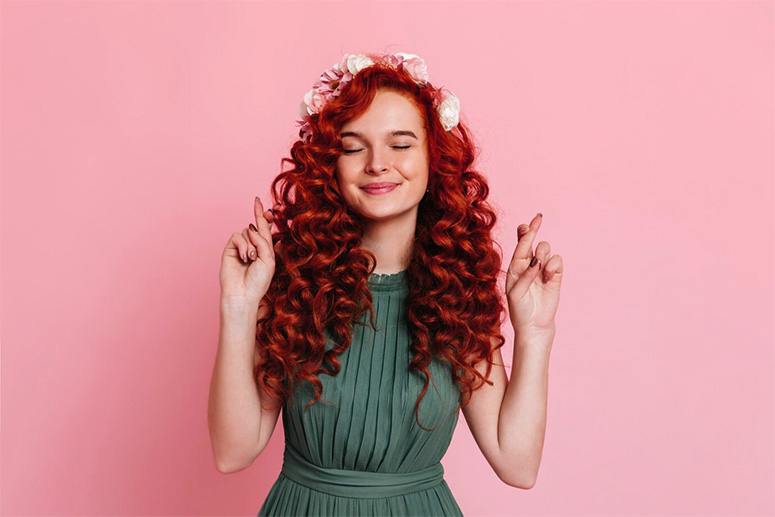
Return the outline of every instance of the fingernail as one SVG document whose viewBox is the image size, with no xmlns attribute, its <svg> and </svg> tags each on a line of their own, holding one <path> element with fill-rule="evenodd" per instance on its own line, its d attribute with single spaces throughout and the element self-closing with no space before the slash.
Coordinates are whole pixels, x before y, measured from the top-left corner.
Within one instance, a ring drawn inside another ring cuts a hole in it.
<svg viewBox="0 0 775 517">
<path fill-rule="evenodd" d="M 258 231 L 254 224 L 251 222 L 249 225 L 250 229 L 256 232 Z"/>
<path fill-rule="evenodd" d="M 250 250 L 250 256 L 253 260 L 254 259 L 256 258 L 256 254 L 255 250 Z"/>
<path fill-rule="evenodd" d="M 529 267 L 533 267 L 536 264 L 538 260 L 536 256 L 533 256 L 533 257 L 529 265 Z"/>
</svg>

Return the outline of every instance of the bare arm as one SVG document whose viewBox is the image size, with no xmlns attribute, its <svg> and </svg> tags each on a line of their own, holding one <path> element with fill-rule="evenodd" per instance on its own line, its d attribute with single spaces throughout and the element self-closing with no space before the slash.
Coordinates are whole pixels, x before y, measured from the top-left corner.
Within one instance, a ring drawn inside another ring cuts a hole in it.
<svg viewBox="0 0 775 517">
<path fill-rule="evenodd" d="M 517 366 L 509 379 L 503 366 L 503 360 L 499 349 L 494 352 L 493 359 L 498 366 L 493 366 L 489 379 L 494 385 L 484 384 L 472 394 L 470 402 L 463 412 L 477 444 L 499 478 L 515 488 L 529 489 L 534 486 L 540 465 L 545 434 L 548 391 L 548 364 L 553 333 L 551 335 L 515 336 L 513 361 Z M 483 360 L 476 367 L 484 376 L 487 363 Z"/>
<path fill-rule="evenodd" d="M 266 308 L 262 301 L 257 312 L 246 309 L 239 303 L 222 302 L 220 312 L 221 319 L 218 349 L 210 386 L 208 409 L 208 424 L 213 451 L 218 471 L 225 473 L 237 471 L 248 467 L 262 451 L 270 439 L 277 422 L 281 406 L 276 404 L 266 411 L 261 408 L 262 401 L 269 407 L 269 399 L 253 378 L 253 369 L 258 357 L 255 349 L 256 319 L 264 315 Z"/>
<path fill-rule="evenodd" d="M 525 488 L 532 488 L 536 481 L 541 461 L 547 423 L 549 361 L 554 332 L 546 334 L 518 335 L 515 339 L 513 359 L 517 366 L 506 389 L 501 406 L 497 427 L 501 453 L 505 461 L 515 472 L 514 477 L 525 480 Z"/>
</svg>

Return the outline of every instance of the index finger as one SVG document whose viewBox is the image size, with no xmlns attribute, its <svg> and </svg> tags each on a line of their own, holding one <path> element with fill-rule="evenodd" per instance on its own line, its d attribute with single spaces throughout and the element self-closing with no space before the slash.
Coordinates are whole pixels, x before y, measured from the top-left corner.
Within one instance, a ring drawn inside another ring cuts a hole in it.
<svg viewBox="0 0 775 517">
<path fill-rule="evenodd" d="M 535 215 L 529 224 L 527 232 L 522 235 L 518 240 L 518 243 L 516 247 L 515 254 L 519 259 L 532 258 L 532 245 L 537 234 L 537 231 L 541 224 L 542 220 L 542 216 L 540 213 Z"/>
<path fill-rule="evenodd" d="M 532 259 L 532 245 L 541 223 L 542 218 L 541 214 L 537 214 L 530 222 L 527 232 L 518 237 L 518 242 L 511 260 L 509 266 L 515 273 L 519 274 L 525 268 L 520 268 L 519 262 Z"/>
</svg>

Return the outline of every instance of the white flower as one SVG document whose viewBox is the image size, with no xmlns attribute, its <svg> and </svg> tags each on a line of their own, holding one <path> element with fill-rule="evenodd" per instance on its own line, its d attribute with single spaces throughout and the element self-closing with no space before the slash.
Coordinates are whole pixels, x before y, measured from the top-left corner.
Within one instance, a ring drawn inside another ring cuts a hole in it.
<svg viewBox="0 0 775 517">
<path fill-rule="evenodd" d="M 412 58 L 418 58 L 420 57 L 416 54 L 401 52 L 396 52 L 393 54 L 399 57 L 403 59 L 401 60 L 408 60 Z"/>
<path fill-rule="evenodd" d="M 459 123 L 460 101 L 451 91 L 446 90 L 442 90 L 443 99 L 437 108 L 441 122 L 445 130 L 449 131 Z"/>
<path fill-rule="evenodd" d="M 345 56 L 346 61 L 345 62 L 346 70 L 350 72 L 353 76 L 363 69 L 373 65 L 374 61 L 369 57 L 365 55 L 361 54 L 349 54 Z"/>
<path fill-rule="evenodd" d="M 427 82 L 429 77 L 426 63 L 422 58 L 415 54 L 401 52 L 393 54 L 403 60 L 402 66 L 415 81 L 422 83 Z"/>
</svg>

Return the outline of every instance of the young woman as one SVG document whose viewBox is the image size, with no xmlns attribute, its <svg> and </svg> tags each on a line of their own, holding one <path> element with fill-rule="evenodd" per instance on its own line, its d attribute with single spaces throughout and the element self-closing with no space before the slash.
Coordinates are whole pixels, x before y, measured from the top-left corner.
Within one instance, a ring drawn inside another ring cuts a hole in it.
<svg viewBox="0 0 775 517">
<path fill-rule="evenodd" d="M 324 74 L 305 97 L 299 139 L 291 148 L 291 170 L 282 172 L 272 181 L 273 210 L 267 210 L 257 196 L 254 205 L 255 223 L 230 237 L 223 254 L 221 269 L 221 334 L 210 393 L 209 424 L 216 464 L 221 472 L 239 471 L 252 463 L 268 443 L 282 409 L 285 443 L 282 469 L 257 515 L 273 515 L 463 515 L 444 478 L 442 463 L 461 409 L 480 449 L 498 477 L 513 487 L 532 488 L 538 472 L 546 423 L 547 372 L 562 274 L 562 261 L 544 240 L 532 250 L 542 215 L 518 228 L 518 244 L 505 275 L 505 296 L 515 335 L 514 361 L 518 366 L 508 380 L 499 348 L 506 342 L 500 330 L 504 308 L 499 283 L 502 261 L 491 234 L 497 216 L 487 201 L 489 189 L 485 178 L 472 168 L 476 150 L 459 116 L 459 102 L 451 92 L 431 86 L 424 61 L 414 54 L 395 54 L 347 55 Z"/>
</svg>

